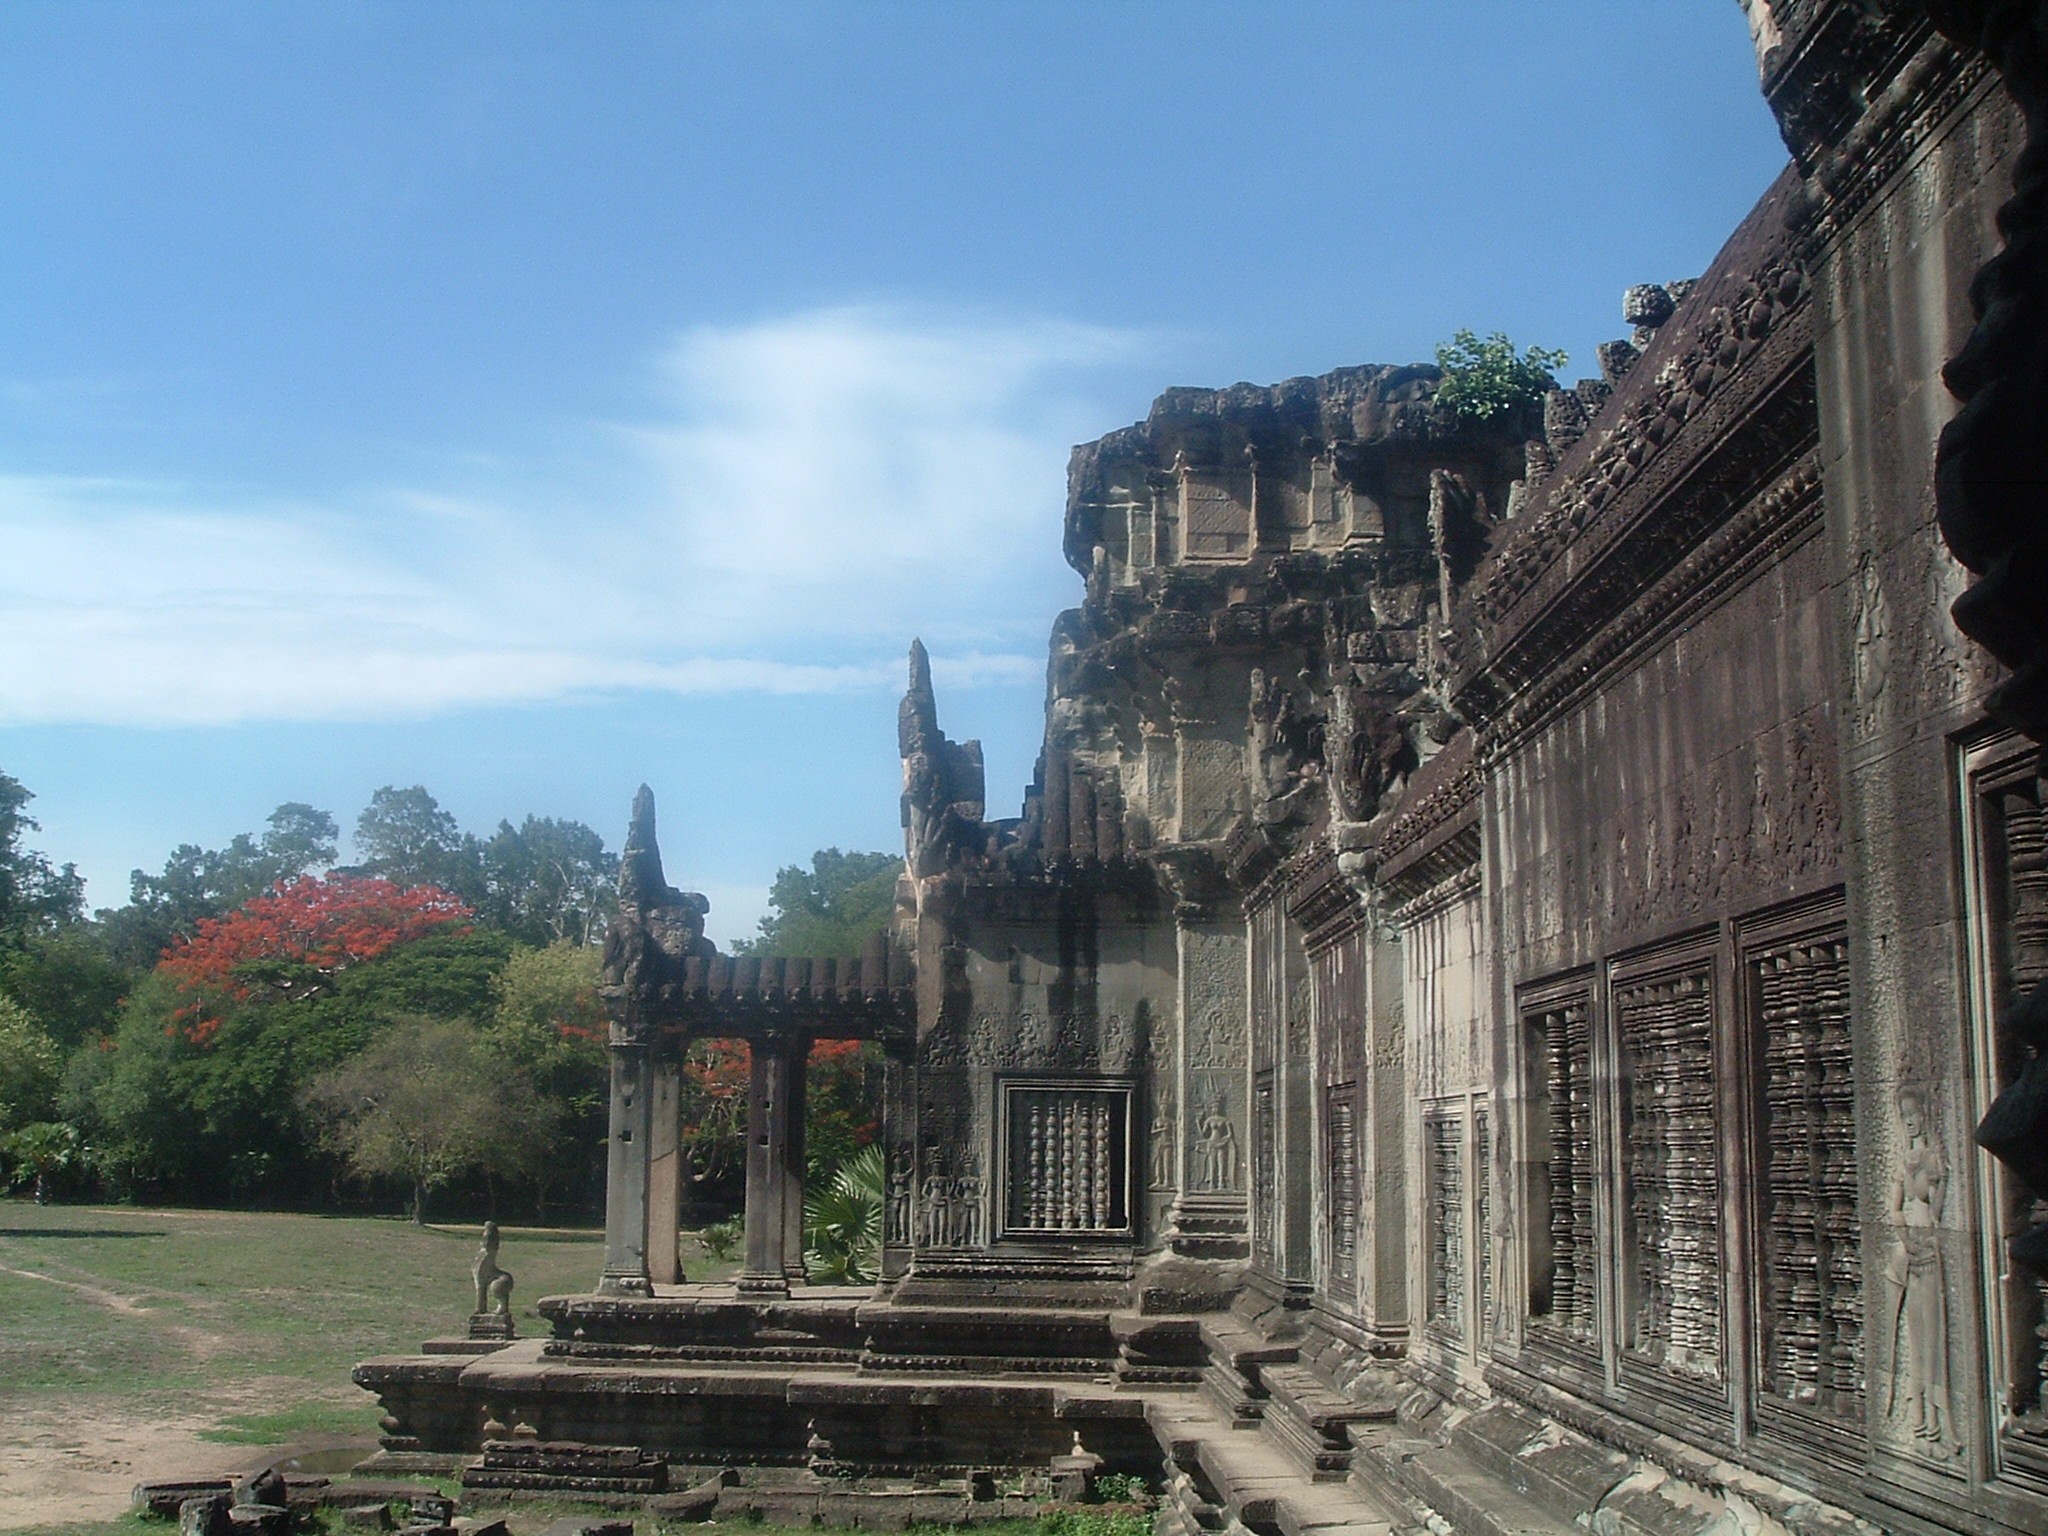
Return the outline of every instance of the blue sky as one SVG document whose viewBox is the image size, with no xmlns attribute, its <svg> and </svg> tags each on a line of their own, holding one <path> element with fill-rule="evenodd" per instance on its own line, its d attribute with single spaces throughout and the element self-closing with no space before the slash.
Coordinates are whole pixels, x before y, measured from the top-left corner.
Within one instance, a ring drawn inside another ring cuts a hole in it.
<svg viewBox="0 0 2048 1536">
<path fill-rule="evenodd" d="M 634 785 L 656 787 L 671 878 L 711 893 L 715 938 L 750 931 L 774 869 L 822 845 L 895 846 L 894 700 L 911 636 L 931 646 L 944 726 L 988 743 L 992 811 L 1012 812 L 1036 751 L 1047 627 L 1080 588 L 1057 554 L 1067 448 L 1140 417 L 1158 390 L 1421 359 L 1460 325 L 1570 350 L 1577 371 L 1621 325 L 1622 287 L 1697 273 L 1783 163 L 1735 0 L 1281 4 L 121 4 L 19 0 L 0 11 L 0 765 L 35 791 L 39 847 L 82 868 L 100 905 L 183 840 L 217 846 L 285 800 L 311 800 L 348 824 L 378 785 L 424 783 L 472 830 L 531 813 L 586 819 L 617 845 Z"/>
</svg>

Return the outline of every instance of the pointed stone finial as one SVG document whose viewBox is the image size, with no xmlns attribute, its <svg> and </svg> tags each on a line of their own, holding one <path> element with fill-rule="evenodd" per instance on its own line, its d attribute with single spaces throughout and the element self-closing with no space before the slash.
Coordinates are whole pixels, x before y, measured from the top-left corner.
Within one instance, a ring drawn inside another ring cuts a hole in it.
<svg viewBox="0 0 2048 1536">
<path fill-rule="evenodd" d="M 909 652 L 908 685 L 899 709 L 899 755 L 906 759 L 919 752 L 928 752 L 938 735 L 935 697 L 932 685 L 928 655 L 920 640 L 913 639 Z"/>
<path fill-rule="evenodd" d="M 656 834 L 655 801 L 650 787 L 642 783 L 634 797 L 630 825 L 620 864 L 619 891 L 622 905 L 641 907 L 657 905 L 667 889 Z"/>
</svg>

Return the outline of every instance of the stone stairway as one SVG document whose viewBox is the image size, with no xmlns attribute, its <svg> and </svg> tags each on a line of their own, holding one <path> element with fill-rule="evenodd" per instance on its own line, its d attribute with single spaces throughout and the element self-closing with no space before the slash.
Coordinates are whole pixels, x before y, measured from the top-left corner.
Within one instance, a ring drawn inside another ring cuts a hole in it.
<svg viewBox="0 0 2048 1536">
<path fill-rule="evenodd" d="M 1165 1452 L 1168 1503 L 1157 1524 L 1157 1536 L 1203 1536 L 1216 1532 L 1252 1532 L 1267 1536 L 1407 1536 L 1419 1529 L 1399 1510 L 1353 1484 L 1320 1482 L 1296 1458 L 1255 1427 L 1238 1427 L 1227 1412 L 1205 1399 L 1177 1395 L 1147 1402 L 1147 1422 Z"/>
</svg>

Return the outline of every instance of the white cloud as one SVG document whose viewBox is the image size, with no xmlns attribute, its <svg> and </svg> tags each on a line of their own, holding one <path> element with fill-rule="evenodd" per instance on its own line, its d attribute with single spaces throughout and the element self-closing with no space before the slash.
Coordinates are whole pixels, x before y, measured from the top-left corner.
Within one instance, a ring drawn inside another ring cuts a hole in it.
<svg viewBox="0 0 2048 1536">
<path fill-rule="evenodd" d="M 621 690 L 799 693 L 897 687 L 904 644 L 921 632 L 943 682 L 1038 682 L 1051 609 L 1074 595 L 1057 550 L 1067 444 L 1106 425 L 1075 389 L 1090 370 L 1130 359 L 1139 342 L 1128 334 L 1062 324 L 940 319 L 880 308 L 841 308 L 683 335 L 655 366 L 661 408 L 649 422 L 591 425 L 576 453 L 587 477 L 546 461 L 507 466 L 502 487 L 416 486 L 290 500 L 197 486 L 69 477 L 0 477 L 0 722 L 162 724 L 261 719 L 364 719 Z"/>
</svg>

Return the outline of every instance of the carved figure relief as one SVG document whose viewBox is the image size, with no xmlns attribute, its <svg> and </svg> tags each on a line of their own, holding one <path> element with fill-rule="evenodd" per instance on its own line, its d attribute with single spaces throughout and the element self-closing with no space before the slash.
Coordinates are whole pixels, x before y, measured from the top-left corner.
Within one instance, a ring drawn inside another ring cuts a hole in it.
<svg viewBox="0 0 2048 1536">
<path fill-rule="evenodd" d="M 1130 1070 L 1134 1053 L 1134 1029 L 1121 1013 L 1112 1012 L 1102 1020 L 1100 1057 L 1103 1070 L 1111 1072 L 1125 1072 Z"/>
<path fill-rule="evenodd" d="M 1219 1009 L 1206 1012 L 1197 1019 L 1190 1038 L 1188 1058 L 1190 1070 L 1217 1070 L 1237 1065 L 1240 1054 L 1238 1031 L 1230 1018 Z"/>
<path fill-rule="evenodd" d="M 1169 1114 L 1155 1113 L 1149 1133 L 1149 1172 L 1148 1187 L 1155 1191 L 1171 1190 L 1174 1186 L 1175 1122 Z"/>
<path fill-rule="evenodd" d="M 1199 1190 L 1217 1192 L 1239 1191 L 1243 1186 L 1237 1135 L 1226 1108 L 1226 1101 L 1219 1096 L 1211 1100 L 1196 1122 L 1193 1186 Z"/>
<path fill-rule="evenodd" d="M 885 1215 L 885 1242 L 893 1246 L 907 1246 L 912 1240 L 914 1157 L 909 1147 L 897 1149 L 890 1167 Z"/>
<path fill-rule="evenodd" d="M 1916 1445 L 1927 1454 L 1945 1458 L 1957 1452 L 1950 1412 L 1946 1283 L 1938 1231 L 1947 1192 L 1948 1174 L 1945 1158 L 1933 1135 L 1932 1096 L 1927 1089 L 1907 1083 L 1896 1090 L 1895 1103 L 1905 1143 L 1899 1169 L 1892 1179 L 1888 1205 L 1894 1237 L 1884 1272 L 1894 1294 L 1892 1359 L 1887 1406 L 1888 1416 L 1905 1419 Z"/>
<path fill-rule="evenodd" d="M 1855 576 L 1856 585 L 1853 624 L 1853 668 L 1856 691 L 1856 707 L 1864 735 L 1879 730 L 1890 716 L 1890 700 L 1885 696 L 1889 677 L 1888 639 L 1890 630 L 1888 603 L 1876 562 L 1868 549 L 1858 557 Z"/>
<path fill-rule="evenodd" d="M 922 1184 L 917 1213 L 919 1247 L 935 1249 L 957 1249 L 983 1246 L 984 1240 L 985 1180 L 971 1172 L 955 1176 L 938 1173 L 927 1174 Z"/>
</svg>

